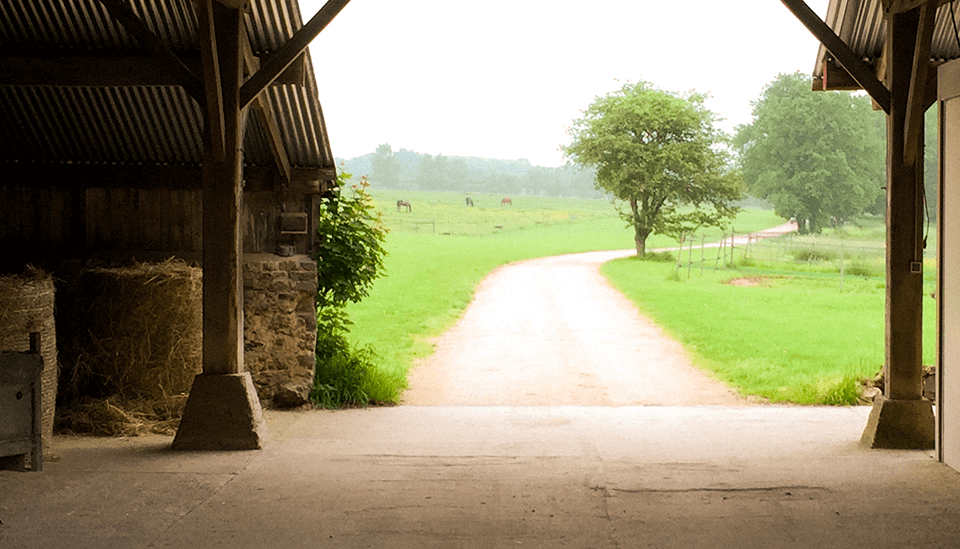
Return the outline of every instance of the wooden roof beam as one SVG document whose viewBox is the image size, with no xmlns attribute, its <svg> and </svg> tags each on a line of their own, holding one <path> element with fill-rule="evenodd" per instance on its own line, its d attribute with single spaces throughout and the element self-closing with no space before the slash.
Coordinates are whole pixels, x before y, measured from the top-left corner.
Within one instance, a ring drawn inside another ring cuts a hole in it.
<svg viewBox="0 0 960 549">
<path fill-rule="evenodd" d="M 269 56 L 261 67 L 240 89 L 240 104 L 241 108 L 246 106 L 294 62 L 298 58 L 302 55 L 309 45 L 349 2 L 349 0 L 328 0 L 318 12 L 281 47 Z"/>
<path fill-rule="evenodd" d="M 926 101 L 931 44 L 937 8 L 934 2 L 926 2 L 919 9 L 919 18 L 913 56 L 904 133 L 905 142 L 904 159 L 905 165 L 911 165 L 916 161 L 922 128 Z"/>
<path fill-rule="evenodd" d="M 292 181 L 292 170 L 288 155 L 279 126 L 269 105 L 262 94 L 255 97 L 251 105 L 254 111 L 260 120 L 266 133 L 267 141 L 274 159 L 283 181 L 288 184 Z M 246 77 L 255 74 L 261 67 L 260 60 L 253 53 L 248 36 L 243 36 L 241 43 L 241 52 L 244 63 L 244 71 Z"/>
<path fill-rule="evenodd" d="M 220 163 L 224 160 L 226 152 L 225 120 L 224 116 L 223 92 L 213 9 L 213 0 L 199 0 L 197 7 L 198 25 L 198 38 L 200 43 L 206 104 L 204 111 L 205 119 L 205 129 L 209 135 L 209 139 L 204 142 L 212 148 L 213 158 Z"/>
<path fill-rule="evenodd" d="M 0 56 L 0 86 L 53 86 L 68 87 L 75 86 L 98 87 L 172 86 L 181 85 L 181 81 L 162 63 L 158 63 L 154 57 L 132 56 Z M 272 85 L 290 84 L 303 85 L 305 69 L 303 63 L 293 63 Z M 203 69 L 201 58 L 196 54 L 180 55 L 181 62 L 193 73 L 200 74 Z M 253 59 L 259 67 L 260 58 L 253 55 Z"/>
<path fill-rule="evenodd" d="M 205 100 L 205 93 L 203 82 L 164 44 L 136 14 L 124 0 L 99 0 L 111 16 L 121 24 L 137 41 L 141 45 L 155 57 L 163 62 L 174 74 L 178 82 L 192 97 L 202 104 Z"/>
<path fill-rule="evenodd" d="M 113 164 L 45 164 L 18 162 L 10 163 L 0 163 L 0 169 L 7 176 L 0 186 L 23 186 L 26 181 L 31 185 L 49 185 L 64 188 L 125 188 L 199 190 L 203 188 L 202 167 L 193 165 Z M 336 167 L 314 168 L 293 167 L 290 181 L 281 181 L 272 166 L 248 166 L 244 166 L 244 191 L 270 191 L 281 189 L 291 192 L 300 192 L 308 194 L 317 194 L 327 191 L 327 182 L 336 180 Z"/>
<path fill-rule="evenodd" d="M 848 72 L 885 112 L 889 114 L 891 102 L 890 92 L 874 74 L 872 69 L 858 57 L 837 34 L 816 15 L 803 0 L 780 0 L 788 8 L 827 49 L 838 63 Z"/>
</svg>

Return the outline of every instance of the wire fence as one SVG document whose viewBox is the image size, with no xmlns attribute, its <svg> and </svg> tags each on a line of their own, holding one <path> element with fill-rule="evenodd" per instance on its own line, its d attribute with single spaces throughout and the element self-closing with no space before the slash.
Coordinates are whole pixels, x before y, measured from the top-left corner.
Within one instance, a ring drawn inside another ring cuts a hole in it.
<svg viewBox="0 0 960 549">
<path fill-rule="evenodd" d="M 479 208 L 475 210 L 465 210 L 459 215 L 434 215 L 422 216 L 410 215 L 404 212 L 398 213 L 389 212 L 384 215 L 386 223 L 393 231 L 414 233 L 475 236 L 504 231 L 573 222 L 582 218 L 576 214 L 565 214 L 557 212 L 545 212 L 538 210 L 528 210 L 518 209 L 502 211 L 485 211 Z"/>
<path fill-rule="evenodd" d="M 695 235 L 683 239 L 680 247 L 673 250 L 676 254 L 675 276 L 689 278 L 695 274 L 703 275 L 706 270 L 733 270 L 750 276 L 785 276 L 836 279 L 842 291 L 844 280 L 857 279 L 873 280 L 879 283 L 885 282 L 885 242 L 861 241 L 804 236 L 793 233 L 777 236 L 770 236 L 762 234 L 740 235 L 726 233 L 720 242 L 707 242 L 705 235 Z M 925 250 L 925 284 L 934 285 L 935 253 Z"/>
</svg>

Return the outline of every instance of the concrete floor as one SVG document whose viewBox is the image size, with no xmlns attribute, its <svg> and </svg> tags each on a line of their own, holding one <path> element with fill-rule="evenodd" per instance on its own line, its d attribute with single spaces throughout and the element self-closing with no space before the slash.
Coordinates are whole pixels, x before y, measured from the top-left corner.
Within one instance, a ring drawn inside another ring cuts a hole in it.
<svg viewBox="0 0 960 549">
<path fill-rule="evenodd" d="M 638 547 L 824 548 L 829 547 L 960 547 L 960 474 L 934 460 L 930 452 L 864 450 L 856 445 L 870 409 L 761 406 L 732 408 L 712 407 L 404 407 L 332 412 L 268 412 L 272 439 L 265 450 L 228 453 L 177 453 L 168 449 L 172 438 L 105 439 L 56 437 L 53 448 L 60 461 L 46 463 L 43 473 L 0 472 L 0 548 L 267 547 L 271 548 Z"/>
</svg>

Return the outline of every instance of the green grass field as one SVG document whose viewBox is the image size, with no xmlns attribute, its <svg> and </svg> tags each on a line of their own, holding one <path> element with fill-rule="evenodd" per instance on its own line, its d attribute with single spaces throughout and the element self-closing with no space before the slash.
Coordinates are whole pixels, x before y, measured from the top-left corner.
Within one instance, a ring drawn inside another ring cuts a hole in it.
<svg viewBox="0 0 960 549">
<path fill-rule="evenodd" d="M 676 265 L 624 260 L 608 264 L 603 271 L 621 290 L 689 349 L 697 363 L 745 392 L 778 401 L 809 403 L 837 403 L 850 401 L 849 391 L 856 376 L 875 374 L 883 359 L 883 289 L 875 280 L 849 277 L 841 292 L 835 276 L 821 278 L 773 279 L 766 285 L 752 289 L 722 284 L 725 279 L 744 276 L 738 272 L 693 269 L 691 279 L 668 280 Z M 357 344 L 370 346 L 379 356 L 383 375 L 402 387 L 413 361 L 432 353 L 431 340 L 451 327 L 471 300 L 478 282 L 497 266 L 525 259 L 575 252 L 633 248 L 632 234 L 607 201 L 513 196 L 513 207 L 499 205 L 500 196 L 471 194 L 476 207 L 465 207 L 463 194 L 372 191 L 391 229 L 387 240 L 386 277 L 377 281 L 369 297 L 347 309 L 354 324 L 351 334 Z M 768 210 L 744 210 L 734 224 L 737 234 L 761 230 L 784 222 Z M 678 246 L 675 240 L 657 235 L 648 240 L 648 249 Z M 396 212 L 395 203 L 400 197 L 412 203 L 413 212 Z M 719 230 L 708 231 L 707 240 L 719 240 Z M 371 395 L 374 400 L 391 400 L 391 394 Z"/>
<path fill-rule="evenodd" d="M 678 281 L 672 278 L 673 266 L 627 259 L 609 262 L 601 270 L 613 284 L 691 352 L 696 363 L 745 393 L 776 401 L 808 404 L 849 404 L 856 399 L 856 383 L 859 378 L 876 375 L 884 360 L 884 287 L 873 280 L 849 279 L 841 292 L 835 278 L 787 277 L 762 278 L 756 286 L 735 285 L 730 282 L 747 274 L 735 271 L 706 271 Z M 925 335 L 924 362 L 930 364 L 933 360 L 934 300 L 928 299 L 924 311 Z"/>
</svg>

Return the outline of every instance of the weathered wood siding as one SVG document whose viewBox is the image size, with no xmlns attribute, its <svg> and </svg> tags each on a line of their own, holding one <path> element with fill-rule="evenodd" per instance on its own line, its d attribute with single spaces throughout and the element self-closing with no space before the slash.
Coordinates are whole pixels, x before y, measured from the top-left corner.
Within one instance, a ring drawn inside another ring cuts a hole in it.
<svg viewBox="0 0 960 549">
<path fill-rule="evenodd" d="M 0 241 L 6 249 L 29 250 L 56 249 L 80 245 L 76 236 L 76 230 L 82 226 L 83 192 L 68 192 L 56 187 L 0 187 Z"/>
<path fill-rule="evenodd" d="M 0 245 L 27 251 L 30 260 L 47 257 L 79 256 L 95 253 L 117 254 L 149 259 L 155 256 L 179 256 L 198 260 L 202 250 L 202 191 L 195 189 L 144 189 L 119 187 L 74 189 L 59 186 L 13 187 L 0 186 Z M 244 194 L 244 253 L 277 253 L 282 245 L 292 246 L 295 254 L 313 255 L 316 245 L 316 195 L 270 191 L 252 191 Z M 307 235 L 280 234 L 280 217 L 282 212 L 307 213 Z"/>
<path fill-rule="evenodd" d="M 85 248 L 92 250 L 121 250 L 181 253 L 199 253 L 202 249 L 202 191 L 191 190 L 105 188 L 95 188 L 86 190 Z"/>
</svg>

